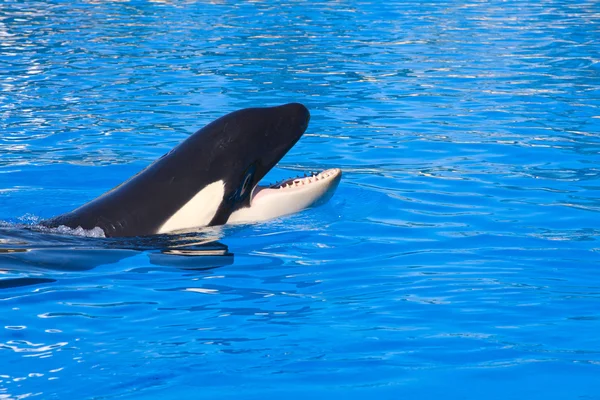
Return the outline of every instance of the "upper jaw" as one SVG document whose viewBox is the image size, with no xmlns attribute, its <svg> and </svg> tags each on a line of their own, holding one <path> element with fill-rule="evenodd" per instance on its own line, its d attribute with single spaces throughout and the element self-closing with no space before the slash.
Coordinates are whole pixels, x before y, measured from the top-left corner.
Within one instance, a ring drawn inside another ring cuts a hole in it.
<svg viewBox="0 0 600 400">
<path fill-rule="evenodd" d="M 334 179 L 337 175 L 341 174 L 341 170 L 337 168 L 329 169 L 316 173 L 304 174 L 304 177 L 297 177 L 283 180 L 279 182 L 268 187 L 268 189 L 288 189 L 301 188 L 308 185 L 321 181 L 326 182 L 329 180 Z"/>
<path fill-rule="evenodd" d="M 308 126 L 310 119 L 310 114 L 307 108 L 303 105 L 299 103 L 290 103 L 270 108 L 274 116 L 270 123 L 268 128 L 258 137 L 250 138 L 252 142 L 246 144 L 254 150 L 246 150 L 247 154 L 255 153 L 254 156 L 258 161 L 256 161 L 255 188 L 259 185 L 260 180 L 273 168 L 277 165 L 280 161 L 296 144 L 301 138 Z"/>
<path fill-rule="evenodd" d="M 232 213 L 226 223 L 248 223 L 262 221 L 298 212 L 306 208 L 324 203 L 332 196 L 340 181 L 342 173 L 339 168 L 330 169 L 305 177 L 292 178 L 270 186 L 256 186 L 253 191 L 249 207 L 239 209 Z"/>
</svg>

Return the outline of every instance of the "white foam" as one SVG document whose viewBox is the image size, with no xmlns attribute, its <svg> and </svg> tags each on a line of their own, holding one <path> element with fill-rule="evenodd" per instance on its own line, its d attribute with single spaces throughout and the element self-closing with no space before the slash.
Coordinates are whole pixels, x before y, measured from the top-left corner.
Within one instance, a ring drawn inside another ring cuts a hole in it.
<svg viewBox="0 0 600 400">
<path fill-rule="evenodd" d="M 90 230 L 83 229 L 82 227 L 78 227 L 74 229 L 63 225 L 53 228 L 41 227 L 43 231 L 51 233 L 84 237 L 97 238 L 106 238 L 104 231 L 100 227 L 96 227 Z"/>
<path fill-rule="evenodd" d="M 39 232 L 74 236 L 96 238 L 106 238 L 104 231 L 99 227 L 87 230 L 80 227 L 75 228 L 75 229 L 62 225 L 58 227 L 48 227 L 38 224 L 44 219 L 31 214 L 26 214 L 23 216 L 16 219 L 22 222 L 16 223 L 5 221 L 0 221 L 0 228 L 10 228 L 23 229 L 28 228 Z"/>
</svg>

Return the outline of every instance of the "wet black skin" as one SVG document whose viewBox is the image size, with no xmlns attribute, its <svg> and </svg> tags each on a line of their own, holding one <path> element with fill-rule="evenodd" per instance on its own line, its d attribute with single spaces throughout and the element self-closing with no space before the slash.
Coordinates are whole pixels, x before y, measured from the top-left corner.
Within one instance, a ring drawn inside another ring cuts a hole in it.
<svg viewBox="0 0 600 400">
<path fill-rule="evenodd" d="M 189 137 L 164 156 L 124 183 L 77 209 L 41 223 L 52 228 L 63 225 L 73 228 L 81 227 L 85 229 L 102 228 L 107 237 L 152 235 L 156 233 L 165 222 L 203 188 L 209 184 L 222 179 L 225 183 L 225 198 L 209 225 L 221 225 L 227 221 L 231 213 L 240 208 L 248 207 L 252 190 L 264 176 L 295 144 L 306 130 L 310 117 L 307 108 L 297 102 L 269 108 L 249 108 L 230 113 L 212 122 Z"/>
</svg>

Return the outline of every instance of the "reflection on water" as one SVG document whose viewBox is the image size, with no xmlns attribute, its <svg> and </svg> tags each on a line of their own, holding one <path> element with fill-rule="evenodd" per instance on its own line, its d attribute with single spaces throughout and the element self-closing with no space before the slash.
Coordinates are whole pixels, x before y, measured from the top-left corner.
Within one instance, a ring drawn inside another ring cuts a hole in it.
<svg viewBox="0 0 600 400">
<path fill-rule="evenodd" d="M 216 241 L 220 238 L 213 236 L 215 231 L 203 232 L 196 232 L 178 235 L 158 235 L 149 237 L 108 239 L 106 238 L 82 237 L 43 232 L 31 227 L 5 226 L 0 228 L 0 283 L 0 288 L 6 289 L 31 284 L 47 283 L 54 280 L 42 277 L 56 271 L 69 272 L 90 270 L 96 267 L 119 263 L 123 259 L 140 255 L 146 255 L 150 264 L 162 266 L 172 266 L 189 269 L 203 269 L 232 264 L 234 255 L 229 252 L 227 246 Z M 19 277 L 22 275 L 37 275 L 34 279 Z"/>
</svg>

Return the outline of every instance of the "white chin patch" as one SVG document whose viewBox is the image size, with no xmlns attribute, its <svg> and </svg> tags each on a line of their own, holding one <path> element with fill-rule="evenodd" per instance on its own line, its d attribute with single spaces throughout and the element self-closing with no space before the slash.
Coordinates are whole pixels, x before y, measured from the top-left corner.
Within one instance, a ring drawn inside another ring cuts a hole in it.
<svg viewBox="0 0 600 400">
<path fill-rule="evenodd" d="M 216 214 L 223 200 L 225 192 L 225 183 L 221 180 L 208 185 L 201 190 L 163 224 L 157 233 L 161 234 L 200 227 L 207 226 L 212 220 Z"/>
</svg>

